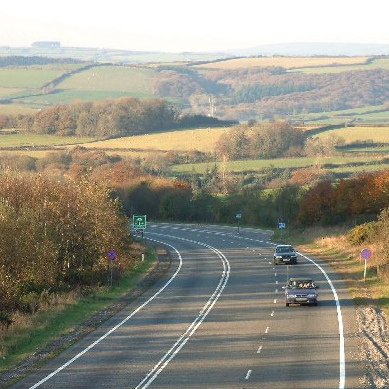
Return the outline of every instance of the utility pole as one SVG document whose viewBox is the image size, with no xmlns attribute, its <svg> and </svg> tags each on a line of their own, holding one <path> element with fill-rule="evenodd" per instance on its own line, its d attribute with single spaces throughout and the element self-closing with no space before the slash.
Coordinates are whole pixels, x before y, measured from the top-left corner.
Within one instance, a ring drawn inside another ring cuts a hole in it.
<svg viewBox="0 0 389 389">
<path fill-rule="evenodd" d="M 214 99 L 213 95 L 210 95 L 209 100 L 209 109 L 210 111 L 208 116 L 210 117 L 214 117 L 214 110 L 215 112 L 214 103 Z"/>
</svg>

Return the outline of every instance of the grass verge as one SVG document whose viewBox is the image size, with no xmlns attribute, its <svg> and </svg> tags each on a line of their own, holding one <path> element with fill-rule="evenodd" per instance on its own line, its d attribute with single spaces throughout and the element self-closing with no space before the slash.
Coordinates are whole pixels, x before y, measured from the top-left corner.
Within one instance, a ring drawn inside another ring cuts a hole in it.
<svg viewBox="0 0 389 389">
<path fill-rule="evenodd" d="M 24 315 L 16 318 L 15 323 L 1 336 L 0 356 L 0 378 L 3 373 L 14 369 L 28 358 L 38 354 L 51 357 L 87 333 L 93 331 L 101 322 L 114 314 L 136 297 L 145 291 L 151 285 L 152 280 L 142 283 L 157 267 L 157 254 L 152 247 L 148 247 L 144 260 L 139 262 L 130 272 L 122 278 L 118 284 L 111 287 L 103 287 L 85 296 L 81 296 L 76 293 L 69 293 L 61 297 L 54 303 L 32 315 Z M 42 363 L 42 357 L 31 363 L 30 369 Z M 61 338 L 63 342 L 59 342 L 54 346 L 49 346 Z M 161 270 L 158 270 L 157 276 L 161 276 Z M 21 374 L 27 373 L 28 369 Z M 20 373 L 16 374 L 20 378 Z"/>
<path fill-rule="evenodd" d="M 365 246 L 358 246 L 354 245 L 348 241 L 347 236 L 348 228 L 310 228 L 306 230 L 296 230 L 276 231 L 273 237 L 274 241 L 294 244 L 300 251 L 308 253 L 326 261 L 343 279 L 349 290 L 354 302 L 356 306 L 370 306 L 380 308 L 389 318 L 389 278 L 384 274 L 378 275 L 379 251 L 377 247 L 373 244 L 368 245 L 373 254 L 372 258 L 367 261 L 366 279 L 364 276 L 364 261 L 361 257 L 360 253 Z"/>
</svg>

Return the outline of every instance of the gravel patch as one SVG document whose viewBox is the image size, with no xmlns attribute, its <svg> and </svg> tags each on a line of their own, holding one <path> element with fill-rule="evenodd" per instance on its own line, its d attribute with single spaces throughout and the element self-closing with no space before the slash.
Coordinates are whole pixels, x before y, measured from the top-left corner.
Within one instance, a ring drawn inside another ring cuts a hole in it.
<svg viewBox="0 0 389 389">
<path fill-rule="evenodd" d="M 389 347 L 388 326 L 385 314 L 379 309 L 371 307 L 358 307 L 357 314 L 359 334 L 361 338 L 361 357 L 365 366 L 364 383 L 366 389 L 389 388 L 389 363 L 388 359 L 389 351 Z"/>
</svg>

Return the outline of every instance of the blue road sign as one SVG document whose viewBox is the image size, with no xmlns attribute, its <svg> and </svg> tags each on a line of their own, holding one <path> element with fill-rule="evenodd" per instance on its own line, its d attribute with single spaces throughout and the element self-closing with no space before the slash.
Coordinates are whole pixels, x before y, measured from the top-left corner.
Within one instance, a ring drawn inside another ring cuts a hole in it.
<svg viewBox="0 0 389 389">
<path fill-rule="evenodd" d="M 115 260 L 117 256 L 117 252 L 114 250 L 112 249 L 107 252 L 108 259 L 113 260 Z"/>
<path fill-rule="evenodd" d="M 369 249 L 366 248 L 361 251 L 361 256 L 365 259 L 367 259 L 371 258 L 372 253 L 371 252 Z"/>
</svg>

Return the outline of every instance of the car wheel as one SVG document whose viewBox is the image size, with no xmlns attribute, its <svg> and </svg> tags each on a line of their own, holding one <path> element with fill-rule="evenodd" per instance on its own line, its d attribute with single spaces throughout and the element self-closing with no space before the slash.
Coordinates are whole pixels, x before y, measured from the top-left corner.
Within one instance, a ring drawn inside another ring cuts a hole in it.
<svg viewBox="0 0 389 389">
<path fill-rule="evenodd" d="M 285 304 L 286 307 L 289 307 L 289 303 L 287 301 Z"/>
</svg>

